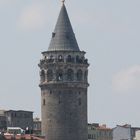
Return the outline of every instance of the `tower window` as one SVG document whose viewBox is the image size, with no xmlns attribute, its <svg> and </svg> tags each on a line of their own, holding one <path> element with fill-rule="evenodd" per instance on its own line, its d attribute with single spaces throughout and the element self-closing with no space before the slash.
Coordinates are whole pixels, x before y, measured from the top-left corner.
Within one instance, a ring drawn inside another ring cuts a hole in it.
<svg viewBox="0 0 140 140">
<path fill-rule="evenodd" d="M 54 38 L 56 33 L 53 32 L 52 34 L 52 38 Z"/>
<path fill-rule="evenodd" d="M 63 79 L 63 71 L 62 70 L 58 70 L 57 73 L 56 77 L 57 81 L 62 81 Z"/>
<path fill-rule="evenodd" d="M 78 70 L 77 73 L 77 79 L 78 81 L 82 81 L 83 77 L 83 75 L 82 70 Z"/>
<path fill-rule="evenodd" d="M 76 62 L 79 63 L 79 56 L 76 56 Z"/>
<path fill-rule="evenodd" d="M 73 81 L 74 79 L 74 73 L 72 69 L 68 69 L 67 74 L 67 80 L 69 81 Z"/>
<path fill-rule="evenodd" d="M 44 82 L 45 80 L 45 71 L 43 70 L 41 70 L 40 74 L 41 82 Z"/>
<path fill-rule="evenodd" d="M 63 58 L 62 55 L 59 55 L 58 60 L 59 62 L 63 62 Z"/>
<path fill-rule="evenodd" d="M 54 60 L 53 54 L 52 56 L 51 54 L 49 61 L 49 62 L 53 62 Z"/>
<path fill-rule="evenodd" d="M 47 73 L 47 80 L 48 82 L 53 80 L 53 71 L 52 70 L 48 70 Z"/>
<path fill-rule="evenodd" d="M 89 72 L 85 71 L 84 76 L 84 80 L 87 81 L 87 77 L 88 73 Z"/>
<path fill-rule="evenodd" d="M 67 60 L 67 62 L 72 62 L 72 58 L 71 55 L 68 55 Z"/>
<path fill-rule="evenodd" d="M 44 98 L 43 101 L 43 105 L 46 105 L 46 102 Z"/>
<path fill-rule="evenodd" d="M 83 58 L 80 58 L 77 54 L 76 58 L 76 62 L 81 64 L 83 62 Z"/>
</svg>

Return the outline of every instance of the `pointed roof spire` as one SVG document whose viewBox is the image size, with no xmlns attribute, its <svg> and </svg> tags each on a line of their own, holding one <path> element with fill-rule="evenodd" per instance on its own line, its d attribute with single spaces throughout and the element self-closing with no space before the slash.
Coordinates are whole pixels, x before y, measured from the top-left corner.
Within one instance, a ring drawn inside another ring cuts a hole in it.
<svg viewBox="0 0 140 140">
<path fill-rule="evenodd" d="M 52 38 L 49 46 L 48 51 L 80 51 L 79 47 L 78 46 L 77 41 L 75 37 L 75 35 L 72 28 L 67 12 L 64 2 L 66 1 L 64 0 L 62 0 L 62 7 L 56 24 L 54 32 L 52 34 Z"/>
</svg>

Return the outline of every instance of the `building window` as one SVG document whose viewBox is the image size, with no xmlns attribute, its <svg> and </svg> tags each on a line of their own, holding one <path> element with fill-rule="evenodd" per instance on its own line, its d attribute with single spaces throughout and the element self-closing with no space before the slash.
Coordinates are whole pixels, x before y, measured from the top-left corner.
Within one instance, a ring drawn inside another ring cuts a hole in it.
<svg viewBox="0 0 140 140">
<path fill-rule="evenodd" d="M 83 77 L 82 79 L 83 75 L 82 70 L 78 70 L 77 73 L 77 81 L 82 81 Z"/>
<path fill-rule="evenodd" d="M 74 73 L 72 69 L 68 69 L 67 72 L 67 80 L 69 81 L 73 81 L 74 79 Z"/>
</svg>

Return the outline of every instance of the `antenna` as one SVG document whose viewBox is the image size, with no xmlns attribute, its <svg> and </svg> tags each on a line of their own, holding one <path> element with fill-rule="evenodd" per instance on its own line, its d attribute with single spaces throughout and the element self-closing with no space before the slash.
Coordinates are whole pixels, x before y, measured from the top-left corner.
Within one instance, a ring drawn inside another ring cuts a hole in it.
<svg viewBox="0 0 140 140">
<path fill-rule="evenodd" d="M 66 0 L 61 0 L 63 5 L 64 5 L 65 1 Z"/>
</svg>

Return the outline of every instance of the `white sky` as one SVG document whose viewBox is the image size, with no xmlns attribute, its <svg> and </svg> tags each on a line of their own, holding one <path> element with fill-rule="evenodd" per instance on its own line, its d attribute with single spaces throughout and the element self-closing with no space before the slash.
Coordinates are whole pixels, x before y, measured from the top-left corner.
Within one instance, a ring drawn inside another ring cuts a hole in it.
<svg viewBox="0 0 140 140">
<path fill-rule="evenodd" d="M 140 0 L 87 0 L 89 1 L 73 0 L 70 1 L 66 0 L 66 5 L 79 45 L 80 49 L 87 52 L 86 56 L 89 60 L 90 64 L 89 71 L 89 81 L 90 85 L 88 95 L 89 93 L 89 100 L 88 105 L 89 113 L 89 122 L 94 122 L 105 123 L 112 127 L 113 127 L 117 124 L 122 124 L 126 123 L 131 124 L 134 126 L 140 126 L 140 113 L 139 109 L 140 103 L 140 20 L 139 16 L 140 10 Z M 39 71 L 38 64 L 41 57 L 41 52 L 47 50 L 54 27 L 60 10 L 61 4 L 58 0 L 0 0 L 0 78 L 0 109 L 22 109 L 35 111 L 34 116 L 40 116 L 40 90 L 38 86 L 39 82 Z"/>
</svg>

